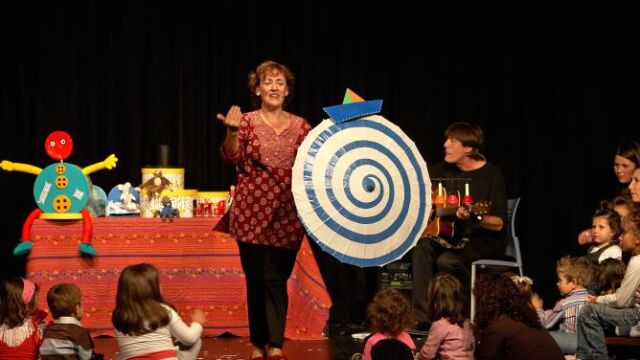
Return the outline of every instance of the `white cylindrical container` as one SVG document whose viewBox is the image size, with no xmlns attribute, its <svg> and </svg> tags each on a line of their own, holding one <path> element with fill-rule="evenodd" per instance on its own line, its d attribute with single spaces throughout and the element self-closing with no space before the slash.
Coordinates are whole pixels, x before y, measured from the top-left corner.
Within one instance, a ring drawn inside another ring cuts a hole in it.
<svg viewBox="0 0 640 360">
<path fill-rule="evenodd" d="M 193 217 L 193 208 L 194 200 L 198 191 L 195 189 L 184 189 L 180 190 L 165 190 L 157 197 L 151 197 L 151 200 L 143 190 L 141 193 L 141 217 L 150 218 L 159 215 L 163 207 L 162 198 L 166 196 L 171 200 L 171 206 L 175 209 L 177 209 L 180 217 L 188 218 Z"/>
</svg>

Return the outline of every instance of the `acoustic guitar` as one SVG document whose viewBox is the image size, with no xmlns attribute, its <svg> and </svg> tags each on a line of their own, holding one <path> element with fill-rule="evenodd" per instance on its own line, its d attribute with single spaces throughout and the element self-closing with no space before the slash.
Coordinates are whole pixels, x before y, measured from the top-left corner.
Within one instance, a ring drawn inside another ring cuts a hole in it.
<svg viewBox="0 0 640 360">
<path fill-rule="evenodd" d="M 446 248 L 454 248 L 459 249 L 464 247 L 468 241 L 468 238 L 462 237 L 458 240 L 456 239 L 455 214 L 460 206 L 467 206 L 472 216 L 487 215 L 491 207 L 491 202 L 487 200 L 480 201 L 470 205 L 462 205 L 459 200 L 461 196 L 457 196 L 458 202 L 453 204 L 447 203 L 435 203 L 437 192 L 432 192 L 432 210 L 427 227 L 420 238 L 430 238 Z M 446 194 L 446 190 L 443 189 L 445 199 L 449 198 Z"/>
</svg>

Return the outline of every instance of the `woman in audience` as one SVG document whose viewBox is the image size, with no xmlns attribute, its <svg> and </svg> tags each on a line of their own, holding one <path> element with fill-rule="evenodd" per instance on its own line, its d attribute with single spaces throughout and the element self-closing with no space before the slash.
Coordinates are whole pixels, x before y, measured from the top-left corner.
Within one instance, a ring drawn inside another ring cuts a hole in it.
<svg viewBox="0 0 640 360">
<path fill-rule="evenodd" d="M 619 183 L 619 194 L 626 192 L 632 176 L 633 171 L 637 168 L 640 168 L 640 144 L 635 141 L 628 141 L 621 144 L 617 147 L 614 159 L 614 171 Z"/>
<path fill-rule="evenodd" d="M 478 277 L 474 290 L 477 303 L 477 310 L 475 321 L 476 337 L 479 341 L 475 355 L 477 359 L 563 360 L 564 356 L 556 343 L 541 325 L 537 315 L 530 303 L 531 299 L 523 296 L 514 282 L 507 276 L 503 274 L 488 274 Z"/>
<path fill-rule="evenodd" d="M 603 201 L 599 208 L 610 208 L 617 212 L 621 218 L 628 213 L 628 205 L 631 201 L 629 195 L 629 187 L 631 183 L 634 171 L 640 168 L 640 144 L 634 141 L 628 141 L 621 144 L 616 148 L 616 152 L 614 158 L 614 172 L 618 180 L 618 186 L 613 201 Z M 593 236 L 591 228 L 588 228 L 579 233 L 577 242 L 581 245 L 591 244 L 593 241 Z M 640 196 L 634 201 L 635 202 L 640 202 Z"/>
</svg>

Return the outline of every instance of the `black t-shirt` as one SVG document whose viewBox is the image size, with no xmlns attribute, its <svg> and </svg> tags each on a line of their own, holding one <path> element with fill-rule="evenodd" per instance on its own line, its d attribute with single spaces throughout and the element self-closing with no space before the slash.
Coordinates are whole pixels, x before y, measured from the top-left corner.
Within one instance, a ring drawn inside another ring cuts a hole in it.
<svg viewBox="0 0 640 360">
<path fill-rule="evenodd" d="M 468 171 L 462 171 L 454 164 L 450 164 L 442 162 L 428 168 L 435 190 L 438 183 L 437 177 L 443 179 L 442 184 L 449 194 L 459 192 L 461 199 L 465 194 L 465 185 L 468 178 L 469 192 L 475 203 L 484 200 L 491 201 L 491 206 L 487 215 L 499 216 L 503 221 L 503 226 L 502 231 L 498 232 L 485 229 L 477 225 L 472 225 L 471 222 L 463 222 L 456 219 L 456 226 L 466 231 L 457 231 L 457 236 L 464 234 L 474 240 L 487 240 L 495 244 L 500 244 L 503 248 L 506 243 L 506 232 L 508 220 L 507 213 L 507 196 L 505 184 L 502 172 L 498 167 L 488 162 L 479 169 Z M 458 180 L 443 180 L 452 178 Z"/>
</svg>

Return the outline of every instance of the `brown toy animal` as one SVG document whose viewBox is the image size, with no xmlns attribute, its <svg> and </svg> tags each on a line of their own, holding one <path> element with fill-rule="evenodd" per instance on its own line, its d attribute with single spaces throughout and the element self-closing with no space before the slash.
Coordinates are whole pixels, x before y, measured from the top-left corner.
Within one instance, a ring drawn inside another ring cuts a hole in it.
<svg viewBox="0 0 640 360">
<path fill-rule="evenodd" d="M 146 191 L 147 195 L 147 199 L 150 201 L 154 198 L 160 197 L 161 192 L 171 186 L 172 184 L 167 178 L 163 177 L 161 170 L 157 170 L 153 172 L 153 177 L 149 179 L 139 186 L 139 189 Z"/>
</svg>

